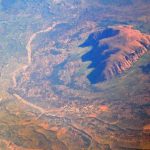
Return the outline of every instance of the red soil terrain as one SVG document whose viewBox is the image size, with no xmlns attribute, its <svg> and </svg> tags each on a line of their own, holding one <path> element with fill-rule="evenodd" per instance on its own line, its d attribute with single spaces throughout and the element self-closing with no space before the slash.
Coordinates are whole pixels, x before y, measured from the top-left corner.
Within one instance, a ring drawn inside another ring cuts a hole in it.
<svg viewBox="0 0 150 150">
<path fill-rule="evenodd" d="M 148 51 L 148 47 L 150 46 L 150 36 L 145 34 L 143 34 L 139 31 L 132 28 L 132 26 L 119 26 L 113 28 L 119 30 L 119 34 L 113 37 L 114 38 L 109 38 L 101 40 L 101 44 L 105 44 L 109 45 L 109 50 L 119 49 L 117 50 L 119 51 L 115 54 L 110 56 L 107 62 L 107 66 L 104 71 L 104 75 L 105 74 L 107 79 L 108 79 L 115 75 L 113 74 L 119 73 L 119 74 L 123 72 L 125 70 L 131 67 L 134 62 L 135 62 L 143 55 Z"/>
</svg>

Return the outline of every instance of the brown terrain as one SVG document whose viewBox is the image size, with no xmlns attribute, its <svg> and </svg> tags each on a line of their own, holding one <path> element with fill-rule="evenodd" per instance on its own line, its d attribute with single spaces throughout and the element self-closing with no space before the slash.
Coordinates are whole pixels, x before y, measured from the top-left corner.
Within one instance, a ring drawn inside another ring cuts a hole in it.
<svg viewBox="0 0 150 150">
<path fill-rule="evenodd" d="M 138 104 L 147 105 L 149 98 L 147 94 L 141 97 L 145 97 L 142 102 L 140 97 L 141 96 L 136 97 L 128 94 L 130 89 L 123 83 L 124 86 L 117 84 L 121 77 L 117 77 L 115 83 L 113 78 L 112 81 L 113 84 L 108 86 L 106 81 L 106 83 L 99 84 L 99 88 L 107 92 L 94 92 L 90 89 L 88 89 L 89 82 L 85 76 L 89 76 L 92 72 L 87 75 L 84 72 L 80 74 L 78 72 L 83 66 L 85 62 L 91 60 L 89 66 L 94 68 L 93 71 L 98 70 L 102 67 L 98 65 L 100 61 L 105 67 L 102 71 L 106 79 L 109 79 L 116 75 L 120 74 L 131 67 L 141 57 L 146 53 L 148 53 L 150 38 L 148 35 L 144 34 L 130 26 L 114 26 L 104 30 L 100 30 L 99 32 L 89 33 L 90 35 L 88 39 L 78 48 L 78 56 L 74 58 L 69 58 L 75 54 L 73 50 L 75 46 L 73 41 L 66 41 L 69 36 L 73 36 L 77 31 L 73 30 L 68 30 L 65 34 L 60 32 L 58 40 L 54 37 L 48 40 L 46 33 L 55 32 L 60 29 L 56 25 L 55 27 L 42 30 L 33 34 L 29 40 L 27 50 L 29 52 L 27 65 L 23 66 L 13 77 L 14 83 L 14 87 L 9 89 L 9 93 L 20 103 L 28 107 L 32 110 L 36 111 L 36 117 L 30 121 L 26 120 L 20 124 L 24 125 L 37 124 L 41 129 L 35 129 L 40 133 L 45 134 L 44 129 L 54 133 L 56 138 L 59 143 L 58 146 L 53 139 L 54 138 L 49 137 L 53 144 L 51 148 L 55 150 L 70 149 L 74 150 L 83 149 L 87 150 L 96 148 L 103 149 L 115 149 L 119 148 L 123 149 L 128 148 L 143 148 L 147 149 L 149 146 L 149 122 L 146 121 L 148 112 L 144 109 L 145 114 L 144 119 L 142 113 L 138 115 L 132 108 L 135 104 L 139 112 L 143 108 Z M 92 46 L 91 50 L 83 53 L 83 47 Z M 70 47 L 73 47 L 63 52 L 63 47 L 67 46 L 69 42 Z M 56 42 L 61 42 L 62 48 L 56 48 Z M 124 76 L 121 81 L 122 82 L 128 82 L 128 77 Z M 26 134 L 30 132 L 27 128 L 26 130 L 21 136 L 27 136 Z M 100 74 L 97 74 L 98 78 L 97 82 L 101 81 L 99 78 Z M 57 51 L 57 55 L 53 54 L 54 49 Z M 92 59 L 88 57 L 89 53 L 92 54 Z M 142 82 L 145 82 L 146 78 L 142 75 L 143 79 Z M 113 93 L 118 93 L 120 93 L 114 96 Z M 122 94 L 122 98 L 120 100 L 120 94 Z M 101 53 L 100 58 L 98 53 Z M 82 34 L 80 36 L 86 36 Z"/>
<path fill-rule="evenodd" d="M 38 0 L 0 0 L 0 150 L 150 150 L 150 61 L 150 35 L 149 37 L 150 29 L 150 0 Z"/>
<path fill-rule="evenodd" d="M 110 56 L 110 57 L 108 60 L 107 66 L 105 70 L 104 71 L 104 75 L 105 73 L 107 80 L 116 74 L 119 74 L 128 69 L 142 56 L 147 52 L 149 47 L 150 47 L 150 35 L 147 35 L 143 34 L 139 31 L 134 29 L 130 26 L 126 26 L 124 27 L 120 26 L 115 28 L 117 29 L 115 30 L 119 30 L 119 34 L 116 37 L 104 40 L 101 41 L 102 46 L 104 44 L 109 45 L 109 47 L 108 51 L 111 50 L 113 51 L 113 49 L 119 49 L 119 51 L 115 54 Z"/>
</svg>

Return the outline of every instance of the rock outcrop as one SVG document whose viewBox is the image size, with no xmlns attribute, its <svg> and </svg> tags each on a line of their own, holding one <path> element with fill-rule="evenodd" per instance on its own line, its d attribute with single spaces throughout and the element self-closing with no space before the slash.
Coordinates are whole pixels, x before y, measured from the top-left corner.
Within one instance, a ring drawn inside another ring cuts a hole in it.
<svg viewBox="0 0 150 150">
<path fill-rule="evenodd" d="M 83 62 L 84 61 L 90 61 L 92 62 L 89 67 L 90 68 L 94 68 L 93 70 L 88 76 L 91 82 L 96 83 L 100 81 L 106 80 L 110 79 L 116 75 L 120 74 L 131 67 L 133 64 L 135 62 L 142 56 L 147 52 L 150 47 L 150 36 L 143 33 L 135 29 L 134 30 L 132 26 L 113 26 L 115 27 L 110 27 L 102 31 L 91 34 L 87 40 L 81 45 L 81 47 L 92 46 L 92 49 L 82 57 Z"/>
</svg>

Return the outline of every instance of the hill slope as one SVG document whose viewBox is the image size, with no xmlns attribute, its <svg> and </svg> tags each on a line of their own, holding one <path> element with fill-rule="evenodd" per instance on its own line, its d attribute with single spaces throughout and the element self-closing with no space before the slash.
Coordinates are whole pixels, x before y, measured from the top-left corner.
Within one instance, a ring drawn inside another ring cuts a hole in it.
<svg viewBox="0 0 150 150">
<path fill-rule="evenodd" d="M 92 33 L 88 38 L 81 46 L 82 47 L 92 46 L 92 49 L 87 53 L 82 56 L 82 60 L 85 61 L 90 61 L 92 62 L 89 67 L 90 68 L 94 68 L 94 69 L 88 76 L 88 77 L 92 83 L 97 83 L 97 82 L 110 79 L 116 75 L 120 74 L 131 67 L 133 64 L 135 62 L 148 51 L 150 44 L 150 36 L 142 33 L 139 31 L 132 28 L 132 26 L 113 26 L 115 27 L 106 28 L 105 30 L 98 32 Z"/>
</svg>

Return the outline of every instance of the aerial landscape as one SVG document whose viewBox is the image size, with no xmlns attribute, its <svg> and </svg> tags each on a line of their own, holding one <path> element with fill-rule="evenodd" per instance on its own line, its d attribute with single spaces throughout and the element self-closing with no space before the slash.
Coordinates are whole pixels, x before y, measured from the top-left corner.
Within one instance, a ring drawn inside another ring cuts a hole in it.
<svg viewBox="0 0 150 150">
<path fill-rule="evenodd" d="M 0 0 L 0 150 L 150 150 L 150 0 Z"/>
</svg>

